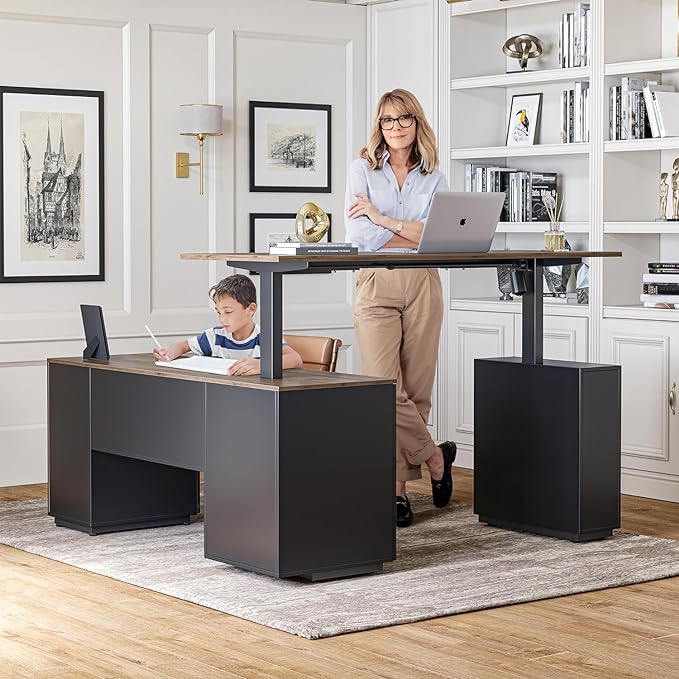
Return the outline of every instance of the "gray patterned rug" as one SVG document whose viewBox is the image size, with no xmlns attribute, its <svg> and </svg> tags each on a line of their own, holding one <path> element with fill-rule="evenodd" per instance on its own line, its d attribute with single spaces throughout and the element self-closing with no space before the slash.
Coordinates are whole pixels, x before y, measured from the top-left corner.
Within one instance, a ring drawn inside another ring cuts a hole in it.
<svg viewBox="0 0 679 679">
<path fill-rule="evenodd" d="M 275 580 L 203 558 L 202 520 L 187 526 L 134 531 L 93 537 L 71 530 L 55 527 L 44 500 L 0 503 L 0 542 L 19 549 L 304 637 L 313 639 L 470 611 L 659 579 L 679 574 L 679 541 L 620 533 L 606 540 L 580 544 L 497 529 L 480 524 L 467 505 L 455 504 L 445 510 L 433 510 L 428 497 L 411 495 L 416 521 L 410 528 L 398 530 L 398 558 L 382 574 L 320 583 Z"/>
</svg>

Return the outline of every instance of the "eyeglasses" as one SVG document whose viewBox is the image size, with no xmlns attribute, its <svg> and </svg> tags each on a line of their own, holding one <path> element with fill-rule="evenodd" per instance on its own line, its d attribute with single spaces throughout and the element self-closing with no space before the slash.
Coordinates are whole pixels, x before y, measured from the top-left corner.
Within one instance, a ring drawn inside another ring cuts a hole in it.
<svg viewBox="0 0 679 679">
<path fill-rule="evenodd" d="M 379 118 L 379 122 L 381 130 L 389 130 L 393 129 L 396 120 L 401 128 L 407 128 L 411 126 L 416 118 L 413 114 L 405 114 L 398 117 L 399 118 L 385 117 Z"/>
</svg>

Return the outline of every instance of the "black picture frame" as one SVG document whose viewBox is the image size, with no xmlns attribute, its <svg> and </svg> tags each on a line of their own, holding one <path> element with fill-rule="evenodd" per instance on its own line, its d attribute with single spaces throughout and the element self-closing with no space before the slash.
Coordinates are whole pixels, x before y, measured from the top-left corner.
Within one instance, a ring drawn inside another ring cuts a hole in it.
<svg viewBox="0 0 679 679">
<path fill-rule="evenodd" d="M 331 193 L 331 105 L 281 102 L 249 101 L 249 188 L 250 192 L 282 192 Z M 267 134 L 267 125 L 271 126 L 277 120 L 282 128 L 297 125 L 304 130 L 314 125 L 313 146 L 313 155 L 309 157 L 309 137 L 303 132 L 304 138 L 300 141 L 282 130 L 280 140 L 272 140 Z M 292 155 L 284 161 L 278 159 L 275 165 L 269 144 L 282 143 L 289 138 L 288 148 Z M 298 157 L 301 143 L 302 157 Z M 308 167 L 308 162 L 313 162 L 314 166 Z M 313 176 L 318 170 L 319 176 Z"/>
<path fill-rule="evenodd" d="M 531 146 L 537 143 L 539 125 L 540 123 L 542 103 L 542 92 L 513 94 L 507 118 L 507 125 L 505 145 L 509 147 L 524 146 Z M 530 125 L 526 141 L 514 140 L 510 135 L 513 125 L 513 118 L 521 105 L 521 100 L 525 100 L 525 105 L 531 107 L 527 113 Z"/>
<path fill-rule="evenodd" d="M 35 283 L 105 281 L 105 198 L 104 91 L 0 86 L 0 283 Z M 5 174 L 6 154 L 11 154 L 8 167 L 22 168 L 16 175 Z M 44 125 L 48 133 L 39 141 L 42 118 L 47 121 Z M 64 130 L 78 130 L 79 134 L 70 134 Z"/>
</svg>

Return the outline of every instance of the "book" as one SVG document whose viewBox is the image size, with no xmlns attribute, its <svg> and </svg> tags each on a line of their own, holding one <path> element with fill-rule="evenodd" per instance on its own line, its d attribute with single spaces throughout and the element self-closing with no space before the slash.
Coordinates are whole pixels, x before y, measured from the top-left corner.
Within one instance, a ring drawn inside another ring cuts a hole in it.
<svg viewBox="0 0 679 679">
<path fill-rule="evenodd" d="M 658 90 L 652 90 L 651 93 L 654 104 L 657 117 L 658 126 L 661 137 L 675 137 L 679 136 L 679 92 L 670 92 Z"/>
<path fill-rule="evenodd" d="M 276 247 L 288 249 L 310 248 L 319 249 L 327 249 L 329 250 L 356 247 L 350 242 L 312 242 L 291 241 L 287 242 L 270 243 L 270 247 Z"/>
<path fill-rule="evenodd" d="M 674 295 L 679 295 L 679 282 L 671 283 L 648 283 L 644 282 L 642 286 L 642 293 L 649 295 L 665 295 L 669 294 Z"/>
<path fill-rule="evenodd" d="M 661 283 L 672 284 L 679 284 L 679 270 L 673 273 L 651 273 L 643 274 L 642 281 L 644 283 L 650 283 L 657 284 Z"/>
<path fill-rule="evenodd" d="M 668 303 L 672 304 L 679 303 L 679 294 L 646 294 L 642 293 L 640 296 L 640 302 L 650 302 L 655 304 L 660 303 Z"/>
<path fill-rule="evenodd" d="M 660 133 L 658 125 L 658 119 L 652 95 L 652 91 L 666 91 L 670 92 L 674 91 L 674 87 L 668 85 L 648 84 L 643 89 L 644 100 L 648 124 L 649 124 L 652 137 L 656 138 L 660 137 Z"/>
<path fill-rule="evenodd" d="M 318 244 L 304 243 L 296 244 L 298 247 L 288 247 L 292 244 L 284 243 L 286 244 L 279 244 L 271 245 L 269 249 L 269 254 L 277 254 L 293 256 L 294 255 L 319 255 L 358 254 L 358 248 L 350 243 L 344 244 Z M 327 246 L 332 245 L 332 247 Z"/>
<path fill-rule="evenodd" d="M 648 262 L 648 268 L 650 273 L 672 273 L 676 272 L 679 273 L 679 262 Z"/>
<path fill-rule="evenodd" d="M 550 218 L 545 203 L 546 196 L 551 196 L 555 205 L 557 198 L 557 174 L 553 172 L 532 172 L 530 177 L 531 207 L 531 221 L 536 222 L 549 222 Z"/>
<path fill-rule="evenodd" d="M 229 368 L 237 361 L 233 359 L 219 358 L 196 355 L 183 358 L 178 358 L 171 361 L 156 361 L 155 365 L 166 368 L 172 368 L 196 371 L 223 375 L 227 375 Z"/>
</svg>

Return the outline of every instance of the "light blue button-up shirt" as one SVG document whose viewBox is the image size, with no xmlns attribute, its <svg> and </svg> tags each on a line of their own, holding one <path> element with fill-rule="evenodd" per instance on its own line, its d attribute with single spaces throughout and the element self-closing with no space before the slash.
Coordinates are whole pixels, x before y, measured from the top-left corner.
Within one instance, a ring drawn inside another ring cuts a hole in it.
<svg viewBox="0 0 679 679">
<path fill-rule="evenodd" d="M 349 206 L 356 200 L 355 193 L 364 193 L 379 212 L 399 221 L 415 221 L 424 222 L 428 215 L 434 193 L 448 189 L 447 182 L 442 172 L 435 170 L 429 174 L 422 174 L 420 165 L 409 172 L 401 190 L 393 170 L 387 161 L 390 154 L 385 151 L 381 167 L 374 170 L 370 169 L 366 160 L 360 158 L 353 161 L 350 167 L 345 200 L 345 224 L 347 236 L 360 251 L 378 251 L 395 235 L 390 230 L 377 226 L 368 218 L 364 216 L 353 219 L 347 217 Z"/>
</svg>

